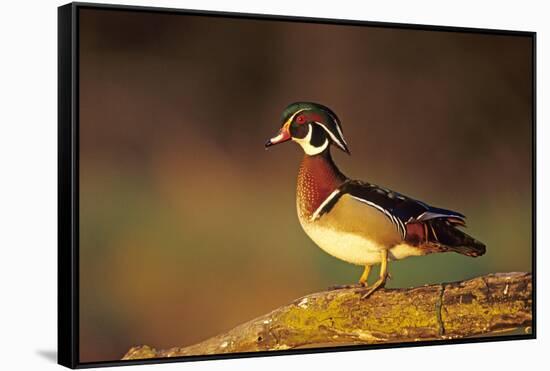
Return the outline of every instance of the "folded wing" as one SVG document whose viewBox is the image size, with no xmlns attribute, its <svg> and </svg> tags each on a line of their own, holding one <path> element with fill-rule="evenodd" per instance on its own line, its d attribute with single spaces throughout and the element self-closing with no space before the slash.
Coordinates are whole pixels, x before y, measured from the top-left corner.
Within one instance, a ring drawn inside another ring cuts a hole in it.
<svg viewBox="0 0 550 371">
<path fill-rule="evenodd" d="M 376 209 L 387 217 L 399 232 L 403 241 L 415 246 L 425 245 L 443 251 L 453 251 L 470 256 L 479 256 L 485 254 L 485 245 L 461 231 L 456 227 L 465 227 L 465 216 L 460 213 L 450 210 L 434 207 L 427 204 L 382 187 L 372 184 L 355 180 L 348 180 L 341 185 L 321 206 L 313 215 L 313 219 L 318 219 L 331 210 L 339 199 L 344 195 L 348 195 L 368 206 Z"/>
</svg>

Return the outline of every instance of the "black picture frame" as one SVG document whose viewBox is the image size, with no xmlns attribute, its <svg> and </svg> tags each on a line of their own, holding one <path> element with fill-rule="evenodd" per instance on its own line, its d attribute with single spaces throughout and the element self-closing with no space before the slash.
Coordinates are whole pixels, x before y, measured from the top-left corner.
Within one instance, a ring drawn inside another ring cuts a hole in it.
<svg viewBox="0 0 550 371">
<path fill-rule="evenodd" d="M 332 19 L 325 19 L 304 17 L 204 11 L 137 6 L 127 6 L 77 2 L 58 7 L 58 363 L 69 368 L 81 368 L 205 360 L 297 354 L 388 348 L 410 347 L 532 339 L 536 339 L 536 156 L 536 32 L 455 27 Z M 118 361 L 80 362 L 79 355 L 79 155 L 79 12 L 83 9 L 107 9 L 117 11 L 150 12 L 159 13 L 276 21 L 365 26 L 400 29 L 438 31 L 495 35 L 512 35 L 530 38 L 532 45 L 533 90 L 532 113 L 532 223 L 533 248 L 532 261 L 533 287 L 533 302 L 532 309 L 533 319 L 532 333 L 524 335 L 491 336 L 465 339 L 452 339 L 440 341 L 422 341 L 411 343 L 341 346 L 330 348 L 317 348 L 210 355 Z"/>
</svg>

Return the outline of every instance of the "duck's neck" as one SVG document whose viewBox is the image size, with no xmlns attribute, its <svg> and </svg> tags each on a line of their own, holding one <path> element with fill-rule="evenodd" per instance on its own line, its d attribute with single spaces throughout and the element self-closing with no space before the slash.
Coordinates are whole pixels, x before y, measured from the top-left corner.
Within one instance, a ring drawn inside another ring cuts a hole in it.
<svg viewBox="0 0 550 371">
<path fill-rule="evenodd" d="M 298 176 L 297 193 L 297 203 L 298 213 L 300 218 L 309 218 L 332 192 L 346 180 L 346 177 L 341 173 L 332 160 L 329 149 L 315 156 L 305 155 L 301 163 Z"/>
</svg>

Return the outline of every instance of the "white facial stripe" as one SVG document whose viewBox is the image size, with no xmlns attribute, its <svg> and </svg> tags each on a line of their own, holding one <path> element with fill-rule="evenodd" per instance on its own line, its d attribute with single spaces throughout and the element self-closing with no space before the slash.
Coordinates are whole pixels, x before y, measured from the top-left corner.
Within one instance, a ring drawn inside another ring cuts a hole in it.
<svg viewBox="0 0 550 371">
<path fill-rule="evenodd" d="M 308 133 L 305 138 L 292 138 L 292 140 L 300 144 L 304 150 L 306 154 L 310 155 L 314 155 L 320 153 L 326 149 L 330 143 L 327 139 L 320 147 L 315 147 L 310 144 L 312 133 L 312 128 L 310 123 Z M 326 125 L 320 122 L 315 121 L 315 123 L 321 126 L 328 134 L 338 147 L 345 151 L 347 144 L 343 136 L 342 131 L 338 122 L 334 116 L 330 115 L 336 125 L 337 130 L 339 134 L 342 139 L 342 141 L 338 138 L 328 129 Z M 288 119 L 286 123 L 290 124 L 297 115 L 302 112 L 311 109 L 305 108 L 297 111 Z"/>
<path fill-rule="evenodd" d="M 320 147 L 316 147 L 312 145 L 311 145 L 310 141 L 312 136 L 312 128 L 311 124 L 308 124 L 308 133 L 305 138 L 296 138 L 292 137 L 292 140 L 300 144 L 307 155 L 314 155 L 318 154 L 322 152 L 328 147 L 329 143 L 329 142 L 326 138 L 325 141 Z"/>
<path fill-rule="evenodd" d="M 336 124 L 337 130 L 344 143 L 347 147 L 347 144 L 343 135 L 339 121 L 336 118 L 336 117 L 329 113 L 329 114 L 333 120 Z"/>
<path fill-rule="evenodd" d="M 336 122 L 336 126 L 341 139 L 342 139 L 342 140 L 347 147 L 347 142 L 346 142 L 344 137 L 339 123 L 335 121 Z"/>
<path fill-rule="evenodd" d="M 321 126 L 329 135 L 332 139 L 341 149 L 345 151 L 345 147 L 333 133 L 322 123 L 315 121 L 315 123 Z"/>
</svg>

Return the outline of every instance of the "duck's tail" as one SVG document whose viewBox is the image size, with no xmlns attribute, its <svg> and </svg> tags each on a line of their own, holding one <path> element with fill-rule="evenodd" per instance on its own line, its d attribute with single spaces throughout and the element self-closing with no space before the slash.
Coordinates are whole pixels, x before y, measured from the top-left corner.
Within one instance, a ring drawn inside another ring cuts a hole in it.
<svg viewBox="0 0 550 371">
<path fill-rule="evenodd" d="M 463 219 L 453 218 L 435 218 L 425 222 L 427 227 L 427 237 L 428 243 L 436 245 L 446 251 L 453 251 L 467 256 L 476 257 L 483 255 L 486 251 L 486 246 L 482 243 L 457 228 L 465 226 Z"/>
</svg>

